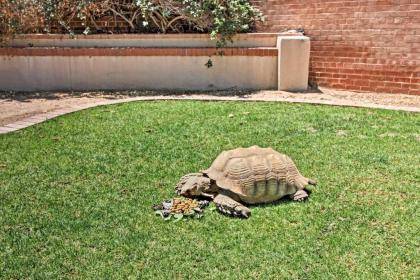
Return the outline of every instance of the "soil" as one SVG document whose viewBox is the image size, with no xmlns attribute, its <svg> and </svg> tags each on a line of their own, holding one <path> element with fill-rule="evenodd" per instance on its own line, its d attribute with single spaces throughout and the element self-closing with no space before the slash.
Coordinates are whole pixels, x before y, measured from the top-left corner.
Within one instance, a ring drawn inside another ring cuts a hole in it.
<svg viewBox="0 0 420 280">
<path fill-rule="evenodd" d="M 38 114 L 45 113 L 68 108 L 80 105 L 91 104 L 109 100 L 131 99 L 135 100 L 142 96 L 146 99 L 173 99 L 216 100 L 243 100 L 297 102 L 350 106 L 379 108 L 420 112 L 420 96 L 397 94 L 343 91 L 323 88 L 302 93 L 293 93 L 281 91 L 241 91 L 235 90 L 211 92 L 185 92 L 163 91 L 129 91 L 107 92 L 102 91 L 90 92 L 75 92 L 69 93 L 63 92 L 17 93 L 0 92 L 0 127 Z"/>
</svg>

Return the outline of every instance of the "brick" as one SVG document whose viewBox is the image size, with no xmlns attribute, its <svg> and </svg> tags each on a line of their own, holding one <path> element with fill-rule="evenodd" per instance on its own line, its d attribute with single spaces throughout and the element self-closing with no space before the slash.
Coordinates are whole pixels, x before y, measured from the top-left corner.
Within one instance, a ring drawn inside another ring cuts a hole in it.
<svg viewBox="0 0 420 280">
<path fill-rule="evenodd" d="M 19 124 L 13 123 L 12 124 L 8 124 L 4 126 L 7 128 L 16 129 L 14 130 L 19 129 L 25 128 L 28 126 L 26 125 Z"/>
<path fill-rule="evenodd" d="M 215 48 L 0 48 L 0 56 L 90 56 L 168 56 L 207 56 L 216 55 L 220 52 L 222 52 L 224 56 L 249 56 L 253 55 L 258 56 L 277 56 L 279 51 L 275 48 L 227 48 L 219 50 Z"/>
<path fill-rule="evenodd" d="M 0 134 L 11 132 L 17 130 L 17 128 L 15 128 L 3 126 L 4 127 L 0 127 Z"/>
<path fill-rule="evenodd" d="M 340 86 L 346 82 L 345 89 L 358 90 L 386 91 L 387 87 L 402 93 L 418 94 L 420 71 L 418 67 L 420 60 L 420 35 L 418 31 L 420 27 L 420 5 L 418 1 L 408 0 L 393 1 L 389 0 L 367 1 L 320 1 L 272 0 L 268 1 L 256 0 L 254 2 L 268 16 L 265 25 L 257 27 L 259 31 L 270 32 L 278 32 L 288 28 L 302 27 L 311 40 L 310 79 L 321 85 L 329 85 Z M 342 77 L 346 75 L 364 75 L 366 80 L 373 81 L 368 85 L 364 82 L 352 83 L 356 79 L 363 79 L 356 76 Z M 347 81 L 336 82 L 339 77 Z M 408 85 L 413 86 L 407 90 Z"/>
</svg>

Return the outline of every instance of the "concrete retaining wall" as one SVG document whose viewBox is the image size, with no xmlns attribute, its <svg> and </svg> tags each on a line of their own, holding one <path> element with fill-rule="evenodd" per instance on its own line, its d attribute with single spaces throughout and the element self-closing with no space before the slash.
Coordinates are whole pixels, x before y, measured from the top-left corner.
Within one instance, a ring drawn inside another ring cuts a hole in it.
<svg viewBox="0 0 420 280">
<path fill-rule="evenodd" d="M 234 88 L 245 89 L 262 89 L 305 90 L 307 86 L 309 55 L 309 38 L 302 36 L 294 36 L 271 33 L 269 34 L 244 34 L 237 37 L 234 44 L 224 49 L 216 49 L 206 35 L 116 35 L 81 36 L 74 39 L 61 35 L 26 35 L 16 38 L 8 48 L 0 48 L 0 90 L 15 91 L 91 90 L 100 89 L 176 89 L 199 90 L 217 90 Z M 211 59 L 213 66 L 209 68 L 204 65 Z"/>
</svg>

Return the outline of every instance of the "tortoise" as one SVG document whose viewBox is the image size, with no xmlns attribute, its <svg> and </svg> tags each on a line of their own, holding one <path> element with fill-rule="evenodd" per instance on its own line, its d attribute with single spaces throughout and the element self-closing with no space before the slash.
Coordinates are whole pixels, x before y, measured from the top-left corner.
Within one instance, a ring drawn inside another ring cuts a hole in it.
<svg viewBox="0 0 420 280">
<path fill-rule="evenodd" d="M 188 174 L 182 177 L 176 186 L 176 193 L 189 198 L 202 196 L 207 197 L 213 200 L 218 210 L 223 213 L 229 215 L 246 218 L 250 217 L 250 209 L 243 204 L 256 204 L 272 202 L 288 195 L 295 201 L 303 201 L 309 196 L 304 187 L 311 185 L 316 185 L 316 181 L 302 176 L 292 160 L 286 155 L 280 153 L 270 148 L 262 148 L 257 146 L 253 146 L 248 148 L 239 148 L 222 152 L 214 161 L 209 169 L 196 173 Z"/>
</svg>

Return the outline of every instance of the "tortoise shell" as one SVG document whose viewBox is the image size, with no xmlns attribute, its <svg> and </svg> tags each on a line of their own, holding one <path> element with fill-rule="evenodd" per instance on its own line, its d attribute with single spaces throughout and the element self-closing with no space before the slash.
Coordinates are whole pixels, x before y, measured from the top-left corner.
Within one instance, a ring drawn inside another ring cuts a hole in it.
<svg viewBox="0 0 420 280">
<path fill-rule="evenodd" d="M 218 187 L 238 195 L 245 203 L 261 203 L 274 201 L 286 195 L 293 194 L 298 190 L 303 188 L 302 182 L 306 179 L 299 172 L 292 160 L 286 155 L 280 153 L 270 148 L 261 148 L 257 146 L 253 146 L 249 148 L 239 148 L 232 150 L 222 152 L 214 161 L 210 168 L 203 172 L 210 178 L 215 181 Z"/>
</svg>

